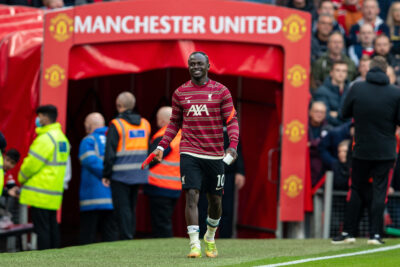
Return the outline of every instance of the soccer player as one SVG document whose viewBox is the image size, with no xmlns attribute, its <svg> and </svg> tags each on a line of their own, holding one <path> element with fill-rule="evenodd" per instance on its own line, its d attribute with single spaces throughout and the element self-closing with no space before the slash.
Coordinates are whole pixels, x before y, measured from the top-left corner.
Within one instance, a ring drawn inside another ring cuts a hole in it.
<svg viewBox="0 0 400 267">
<path fill-rule="evenodd" d="M 202 52 L 193 52 L 188 58 L 188 67 L 191 79 L 176 89 L 172 97 L 172 115 L 164 136 L 157 148 L 153 152 L 157 161 L 162 161 L 163 152 L 181 128 L 182 130 L 182 138 L 180 144 L 180 169 L 182 185 L 186 198 L 185 214 L 191 249 L 187 257 L 194 258 L 201 257 L 201 247 L 199 237 L 198 206 L 200 189 L 207 193 L 208 203 L 207 231 L 204 237 L 206 247 L 205 252 L 207 257 L 217 257 L 218 253 L 214 238 L 222 213 L 222 198 L 224 182 L 224 167 L 223 163 L 224 153 L 223 122 L 227 124 L 228 135 L 230 140 L 230 144 L 225 153 L 236 160 L 237 155 L 236 151 L 239 135 L 239 129 L 235 110 L 229 90 L 221 84 L 208 78 L 208 71 L 210 67 L 208 56 Z"/>
</svg>

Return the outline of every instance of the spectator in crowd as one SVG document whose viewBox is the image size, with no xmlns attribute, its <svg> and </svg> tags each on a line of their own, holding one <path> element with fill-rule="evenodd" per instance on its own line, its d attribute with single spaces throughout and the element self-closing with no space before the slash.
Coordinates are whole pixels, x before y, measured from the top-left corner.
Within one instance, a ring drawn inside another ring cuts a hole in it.
<svg viewBox="0 0 400 267">
<path fill-rule="evenodd" d="M 390 32 L 390 39 L 393 46 L 392 47 L 392 53 L 399 57 L 400 57 L 400 2 L 393 2 L 389 10 L 386 22 L 389 28 Z"/>
<path fill-rule="evenodd" d="M 341 25 L 344 29 L 347 35 L 349 34 L 351 27 L 355 24 L 362 18 L 361 5 L 359 0 L 344 0 L 342 5 L 336 10 L 335 15 L 337 21 L 339 25 Z"/>
<path fill-rule="evenodd" d="M 4 155 L 3 159 L 4 181 L 3 195 L 8 196 L 17 197 L 17 193 L 19 189 L 20 188 L 16 185 L 15 180 L 13 176 L 9 171 L 10 171 L 16 166 L 20 159 L 20 153 L 15 149 L 9 149 Z"/>
<path fill-rule="evenodd" d="M 38 236 L 38 249 L 59 248 L 60 238 L 56 213 L 61 206 L 64 187 L 64 182 L 70 150 L 69 142 L 62 131 L 60 124 L 56 122 L 57 116 L 57 108 L 51 104 L 37 107 L 36 130 L 37 136 L 30 147 L 28 155 L 22 163 L 18 177 L 18 180 L 22 187 L 20 195 L 20 203 L 31 206 L 31 216 L 35 230 Z"/>
<path fill-rule="evenodd" d="M 355 127 L 355 143 L 352 162 L 352 174 L 351 189 L 346 209 L 344 226 L 341 235 L 333 239 L 333 243 L 354 243 L 356 229 L 354 228 L 362 203 L 369 203 L 370 235 L 367 244 L 376 245 L 385 244 L 382 240 L 383 220 L 385 205 L 387 199 L 389 171 L 393 168 L 396 157 L 396 125 L 400 125 L 400 90 L 389 84 L 389 80 L 386 74 L 387 64 L 386 60 L 381 56 L 377 56 L 371 60 L 371 68 L 367 75 L 366 81 L 355 84 L 347 96 L 342 109 L 343 118 L 353 118 Z M 368 194 L 365 190 L 370 186 L 368 182 L 372 175 L 373 180 L 372 185 L 373 194 Z"/>
<path fill-rule="evenodd" d="M 329 0 L 323 0 L 321 1 L 320 1 L 318 6 L 317 13 L 318 17 L 322 14 L 326 14 L 329 15 L 334 18 L 335 12 L 335 10 L 333 2 Z M 345 35 L 345 32 L 342 26 L 334 19 L 333 22 L 333 27 L 332 31 L 335 32 L 339 32 L 343 35 Z M 318 19 L 317 17 L 314 21 L 313 19 L 313 26 L 312 24 L 313 29 L 313 33 L 315 33 L 317 31 L 317 27 Z"/>
<path fill-rule="evenodd" d="M 374 50 L 375 54 L 373 55 L 378 55 L 384 57 L 386 60 L 389 66 L 393 67 L 397 74 L 399 74 L 400 68 L 399 60 L 390 52 L 391 50 L 391 45 L 390 40 L 388 36 L 382 34 L 382 35 L 377 36 L 374 41 Z"/>
<path fill-rule="evenodd" d="M 330 73 L 330 77 L 327 77 L 324 82 L 316 91 L 313 97 L 314 101 L 320 101 L 324 102 L 327 108 L 327 120 L 329 124 L 333 126 L 338 126 L 344 122 L 339 117 L 339 111 L 343 103 L 345 96 L 347 95 L 348 89 L 347 77 L 348 67 L 345 61 L 335 61 L 333 65 L 332 69 Z"/>
<path fill-rule="evenodd" d="M 116 99 L 116 105 L 119 115 L 111 121 L 107 134 L 105 153 L 104 157 L 103 182 L 104 186 L 111 186 L 112 195 L 114 208 L 116 213 L 120 239 L 125 240 L 134 238 L 134 232 L 136 228 L 136 219 L 135 215 L 138 190 L 140 184 L 147 184 L 148 180 L 148 170 L 141 170 L 141 164 L 146 158 L 148 150 L 150 133 L 151 129 L 148 121 L 139 115 L 132 112 L 135 105 L 136 100 L 133 94 L 129 92 L 121 92 Z"/>
<path fill-rule="evenodd" d="M 327 44 L 328 40 L 333 28 L 333 24 L 334 20 L 333 16 L 326 14 L 320 14 L 317 24 L 317 28 L 316 32 L 312 35 L 311 56 L 312 63 L 313 62 L 317 59 L 324 53 L 327 51 Z"/>
<path fill-rule="evenodd" d="M 351 147 L 352 143 L 350 139 L 346 139 L 342 141 L 339 144 L 337 148 L 338 152 L 338 160 L 333 163 L 333 168 L 334 180 L 333 187 L 334 185 L 334 190 L 342 190 L 346 191 L 349 189 L 350 167 L 348 160 L 348 152 L 351 151 Z"/>
<path fill-rule="evenodd" d="M 350 37 L 349 35 L 351 45 L 356 44 L 362 42 L 361 37 L 360 39 L 359 33 L 361 33 L 361 27 L 365 24 L 370 24 L 373 28 L 373 30 L 377 36 L 383 33 L 389 36 L 389 29 L 382 19 L 378 16 L 380 11 L 378 4 L 376 0 L 364 0 L 362 7 L 363 18 L 358 21 L 357 23 L 352 26 L 350 32 Z"/>
<path fill-rule="evenodd" d="M 334 32 L 329 36 L 328 41 L 327 48 L 327 52 L 322 55 L 317 60 L 313 62 L 312 66 L 313 88 L 316 88 L 322 84 L 325 79 L 329 76 L 332 66 L 335 61 L 345 61 L 348 67 L 348 71 L 347 76 L 348 80 L 353 80 L 356 76 L 356 67 L 354 63 L 344 52 L 344 40 L 342 35 L 338 32 Z"/>
<path fill-rule="evenodd" d="M 101 180 L 103 169 L 103 160 L 105 149 L 107 127 L 105 127 L 105 122 L 103 116 L 99 113 L 90 113 L 86 118 L 84 124 L 87 135 L 80 143 L 79 152 L 79 157 L 81 164 L 81 177 L 79 197 L 80 201 L 80 244 L 87 244 L 95 242 L 98 229 L 104 242 L 117 240 L 118 233 L 114 214 L 110 188 L 103 185 Z"/>
<path fill-rule="evenodd" d="M 367 55 L 371 57 L 374 53 L 374 48 L 373 44 L 375 36 L 375 33 L 371 24 L 364 23 L 360 28 L 360 32 L 359 36 L 360 40 L 360 43 L 356 43 L 350 46 L 348 50 L 349 57 L 350 57 L 355 64 L 357 66 L 358 66 L 360 60 L 363 55 Z"/>
<path fill-rule="evenodd" d="M 380 12 L 379 16 L 385 21 L 387 18 L 388 11 L 392 3 L 398 0 L 378 0 L 380 11 Z"/>
<path fill-rule="evenodd" d="M 314 10 L 313 0 L 289 0 L 288 4 L 287 5 L 288 7 L 311 13 L 314 19 L 316 17 L 315 8 Z"/>
<path fill-rule="evenodd" d="M 219 226 L 219 238 L 232 238 L 234 233 L 234 229 L 236 226 L 234 218 L 236 213 L 235 206 L 235 202 L 236 192 L 245 186 L 245 172 L 243 155 L 242 154 L 241 143 L 239 142 L 237 151 L 238 155 L 237 160 L 230 165 L 225 165 L 225 176 L 224 193 L 222 199 L 222 214 Z M 199 205 L 199 214 L 200 232 L 200 236 L 204 236 L 207 229 L 206 221 L 207 217 L 207 201 L 206 194 L 200 194 Z M 229 138 L 226 126 L 224 126 L 224 149 L 227 149 L 229 145 Z"/>
<path fill-rule="evenodd" d="M 351 122 L 347 122 L 343 124 L 330 130 L 326 136 L 322 137 L 318 147 L 323 164 L 326 169 L 332 170 L 335 162 L 338 160 L 338 150 L 337 150 L 339 143 L 346 139 L 351 139 L 352 134 L 351 133 L 352 126 Z"/>
<path fill-rule="evenodd" d="M 177 201 L 181 194 L 182 186 L 180 177 L 180 157 L 179 146 L 181 138 L 181 131 L 179 131 L 175 138 L 170 144 L 168 148 L 164 150 L 162 162 L 158 163 L 155 162 L 150 164 L 149 177 L 149 183 L 145 188 L 145 193 L 149 196 L 152 233 L 153 237 L 158 238 L 162 238 L 173 237 L 172 220 L 173 211 Z M 149 151 L 154 151 L 163 137 L 169 123 L 173 108 L 165 106 L 160 108 L 157 113 L 157 126 L 160 128 L 152 138 Z"/>
<path fill-rule="evenodd" d="M 328 134 L 328 132 L 331 128 L 326 120 L 326 113 L 327 109 L 325 103 L 321 101 L 315 101 L 311 103 L 309 114 L 308 139 L 308 143 L 310 155 L 310 162 L 312 185 L 316 185 L 325 172 L 325 169 L 322 162 L 318 148 L 318 146 L 322 138 Z"/>
<path fill-rule="evenodd" d="M 349 88 L 351 88 L 354 83 L 360 81 L 365 81 L 368 70 L 369 72 L 370 66 L 369 68 L 371 59 L 370 56 L 366 55 L 363 55 L 360 60 L 360 62 L 358 68 L 359 76 L 357 77 L 350 83 Z"/>
</svg>

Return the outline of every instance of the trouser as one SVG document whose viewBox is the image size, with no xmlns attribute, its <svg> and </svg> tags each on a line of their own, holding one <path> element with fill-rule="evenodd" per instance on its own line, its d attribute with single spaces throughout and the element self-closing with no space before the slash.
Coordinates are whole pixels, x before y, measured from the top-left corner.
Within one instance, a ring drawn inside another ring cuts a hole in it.
<svg viewBox="0 0 400 267">
<path fill-rule="evenodd" d="M 133 239 L 136 226 L 136 209 L 137 197 L 139 185 L 130 185 L 123 183 L 117 181 L 111 180 L 111 187 L 113 203 L 118 226 L 120 239 L 123 240 Z"/>
<path fill-rule="evenodd" d="M 226 173 L 225 176 L 224 192 L 222 198 L 222 214 L 219 226 L 219 238 L 232 238 L 233 232 L 234 205 L 235 183 L 235 173 Z M 199 218 L 200 232 L 200 236 L 204 236 L 207 229 L 206 220 L 208 212 L 207 209 L 208 205 L 206 195 L 205 193 L 201 193 L 199 201 Z"/>
<path fill-rule="evenodd" d="M 101 234 L 101 240 L 104 242 L 108 242 L 117 240 L 118 234 L 117 227 L 113 210 L 92 210 L 88 211 L 82 211 L 80 214 L 80 244 L 88 244 L 92 243 L 96 241 L 96 236 L 98 229 Z"/>
<path fill-rule="evenodd" d="M 38 249 L 41 250 L 53 248 L 58 248 L 60 244 L 60 237 L 59 228 L 57 220 L 57 211 L 31 207 L 31 216 L 36 234 L 38 239 Z"/>
<path fill-rule="evenodd" d="M 390 170 L 393 166 L 394 160 L 375 161 L 367 160 L 362 160 L 353 158 L 352 165 L 351 185 L 348 198 L 348 202 L 346 206 L 344 226 L 343 231 L 354 235 L 357 233 L 358 221 L 362 211 L 361 209 L 363 205 L 367 206 L 368 210 L 370 226 L 370 237 L 376 234 L 382 234 L 383 226 L 383 220 L 384 210 L 387 198 L 388 188 L 388 178 Z M 372 185 L 369 180 L 372 176 Z"/>
<path fill-rule="evenodd" d="M 172 198 L 160 196 L 149 196 L 150 208 L 151 219 L 152 233 L 153 237 L 158 238 L 165 238 L 173 236 L 172 223 L 172 216 L 177 199 L 176 198 Z"/>
</svg>

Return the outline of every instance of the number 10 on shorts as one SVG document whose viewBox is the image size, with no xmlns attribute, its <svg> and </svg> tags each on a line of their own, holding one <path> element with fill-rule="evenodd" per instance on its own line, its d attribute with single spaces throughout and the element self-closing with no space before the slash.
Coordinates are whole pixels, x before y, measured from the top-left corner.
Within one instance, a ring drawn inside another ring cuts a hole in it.
<svg viewBox="0 0 400 267">
<path fill-rule="evenodd" d="M 223 174 L 221 175 L 217 175 L 217 179 L 218 178 L 216 190 L 219 190 L 223 188 L 225 181 L 225 175 Z"/>
</svg>

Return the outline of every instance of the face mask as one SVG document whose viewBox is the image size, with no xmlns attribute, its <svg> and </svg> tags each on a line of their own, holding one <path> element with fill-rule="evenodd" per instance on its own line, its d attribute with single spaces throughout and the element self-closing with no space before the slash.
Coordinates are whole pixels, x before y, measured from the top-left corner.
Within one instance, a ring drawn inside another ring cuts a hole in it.
<svg viewBox="0 0 400 267">
<path fill-rule="evenodd" d="M 35 122 L 36 127 L 42 127 L 42 125 L 41 125 L 39 117 L 36 117 Z"/>
</svg>

